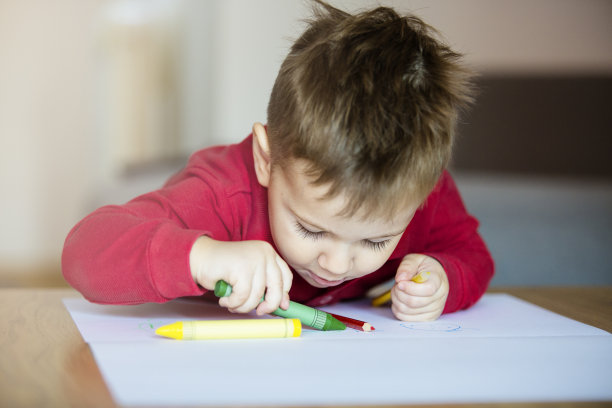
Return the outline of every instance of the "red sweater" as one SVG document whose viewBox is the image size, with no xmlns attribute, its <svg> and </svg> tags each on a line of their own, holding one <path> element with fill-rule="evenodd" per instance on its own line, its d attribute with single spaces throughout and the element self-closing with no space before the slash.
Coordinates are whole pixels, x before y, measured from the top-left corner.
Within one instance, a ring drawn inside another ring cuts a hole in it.
<svg viewBox="0 0 612 408">
<path fill-rule="evenodd" d="M 195 153 L 185 168 L 171 178 L 161 189 L 138 197 L 123 205 L 102 207 L 80 221 L 70 232 L 65 242 L 62 258 L 62 268 L 65 279 L 91 302 L 114 304 L 135 304 L 147 302 L 163 302 L 179 297 L 201 295 L 206 291 L 193 282 L 189 266 L 189 253 L 194 242 L 201 234 L 225 241 L 262 240 L 274 244 L 271 236 L 267 208 L 267 191 L 256 180 L 252 155 L 252 141 L 249 137 L 239 144 L 208 148 Z M 290 295 L 292 300 L 314 306 L 318 306 L 361 296 L 371 287 L 394 277 L 396 269 L 403 256 L 410 253 L 422 253 L 436 258 L 443 266 L 449 279 L 450 289 L 444 312 L 450 312 L 468 307 L 477 301 L 485 291 L 493 273 L 493 261 L 477 230 L 478 222 L 467 213 L 451 176 L 445 172 L 423 206 L 417 212 L 390 258 L 378 271 L 331 288 L 314 288 L 295 273 Z"/>
</svg>

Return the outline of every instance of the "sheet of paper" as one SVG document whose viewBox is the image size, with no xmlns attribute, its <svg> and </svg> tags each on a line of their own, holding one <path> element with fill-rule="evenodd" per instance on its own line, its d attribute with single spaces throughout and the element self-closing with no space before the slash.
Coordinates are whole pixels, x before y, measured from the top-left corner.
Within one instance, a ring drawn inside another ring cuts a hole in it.
<svg viewBox="0 0 612 408">
<path fill-rule="evenodd" d="M 306 329 L 301 338 L 291 339 L 201 341 L 178 341 L 160 338 L 153 333 L 156 327 L 179 320 L 245 318 L 226 312 L 215 304 L 187 301 L 131 306 L 104 306 L 91 304 L 81 299 L 64 299 L 65 303 L 84 338 L 89 343 L 103 375 L 116 401 L 123 405 L 328 405 L 519 401 L 612 400 L 612 336 L 607 332 L 563 317 L 507 295 L 489 294 L 469 310 L 443 316 L 435 322 L 417 324 L 396 321 L 388 308 L 372 308 L 364 301 L 347 303 L 326 307 L 327 311 L 367 321 L 377 329 L 373 332 L 365 333 L 350 329 L 340 332 L 323 332 Z"/>
</svg>

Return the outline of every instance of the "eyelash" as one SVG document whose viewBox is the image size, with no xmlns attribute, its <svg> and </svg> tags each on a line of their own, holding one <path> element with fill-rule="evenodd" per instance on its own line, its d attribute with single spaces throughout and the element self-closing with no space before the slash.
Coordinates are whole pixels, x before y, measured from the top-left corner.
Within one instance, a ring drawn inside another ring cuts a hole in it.
<svg viewBox="0 0 612 408">
<path fill-rule="evenodd" d="M 366 240 L 362 242 L 369 248 L 375 251 L 380 251 L 384 250 L 387 246 L 389 244 L 390 240 L 378 241 L 372 241 Z"/>
<path fill-rule="evenodd" d="M 298 232 L 303 238 L 307 238 L 316 241 L 321 238 L 326 233 L 322 231 L 318 232 L 314 232 L 307 229 L 302 225 L 298 222 L 296 222 L 295 225 Z"/>
<path fill-rule="evenodd" d="M 307 229 L 302 225 L 298 222 L 296 222 L 295 225 L 297 232 L 304 238 L 310 239 L 316 241 L 320 239 L 325 235 L 325 231 L 314 232 Z M 380 251 L 386 248 L 390 241 L 391 240 L 377 241 L 363 240 L 362 243 L 366 247 L 375 251 Z"/>
</svg>

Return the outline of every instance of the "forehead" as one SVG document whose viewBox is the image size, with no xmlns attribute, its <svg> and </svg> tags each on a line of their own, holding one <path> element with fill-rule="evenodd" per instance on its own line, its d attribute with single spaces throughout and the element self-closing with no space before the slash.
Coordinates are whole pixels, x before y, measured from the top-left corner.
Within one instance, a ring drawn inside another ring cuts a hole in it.
<svg viewBox="0 0 612 408">
<path fill-rule="evenodd" d="M 272 173 L 271 187 L 277 191 L 273 196 L 283 201 L 284 205 L 300 219 L 327 230 L 340 229 L 353 229 L 356 234 L 358 230 L 371 232 L 370 237 L 377 233 L 384 235 L 406 227 L 419 205 L 408 206 L 390 219 L 367 216 L 365 208 L 352 216 L 341 215 L 348 203 L 346 194 L 340 193 L 332 197 L 325 196 L 329 190 L 329 185 L 319 185 L 313 184 L 313 178 L 307 174 L 307 163 L 302 160 L 295 160 L 282 168 L 275 169 Z"/>
</svg>

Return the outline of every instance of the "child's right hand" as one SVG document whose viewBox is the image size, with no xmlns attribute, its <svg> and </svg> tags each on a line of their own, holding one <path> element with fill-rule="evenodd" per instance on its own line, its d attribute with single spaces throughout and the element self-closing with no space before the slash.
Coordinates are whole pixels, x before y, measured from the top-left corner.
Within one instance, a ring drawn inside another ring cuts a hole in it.
<svg viewBox="0 0 612 408">
<path fill-rule="evenodd" d="M 199 285 L 211 291 L 213 290 L 217 281 L 224 280 L 232 286 L 232 292 L 230 296 L 219 299 L 219 305 L 228 308 L 231 312 L 246 313 L 256 308 L 257 315 L 271 313 L 280 307 L 286 310 L 289 306 L 289 291 L 291 287 L 293 275 L 288 266 L 269 243 L 262 241 L 216 241 L 205 235 L 196 240 L 190 253 L 190 266 L 193 279 Z M 260 301 L 265 292 L 265 301 Z"/>
</svg>

